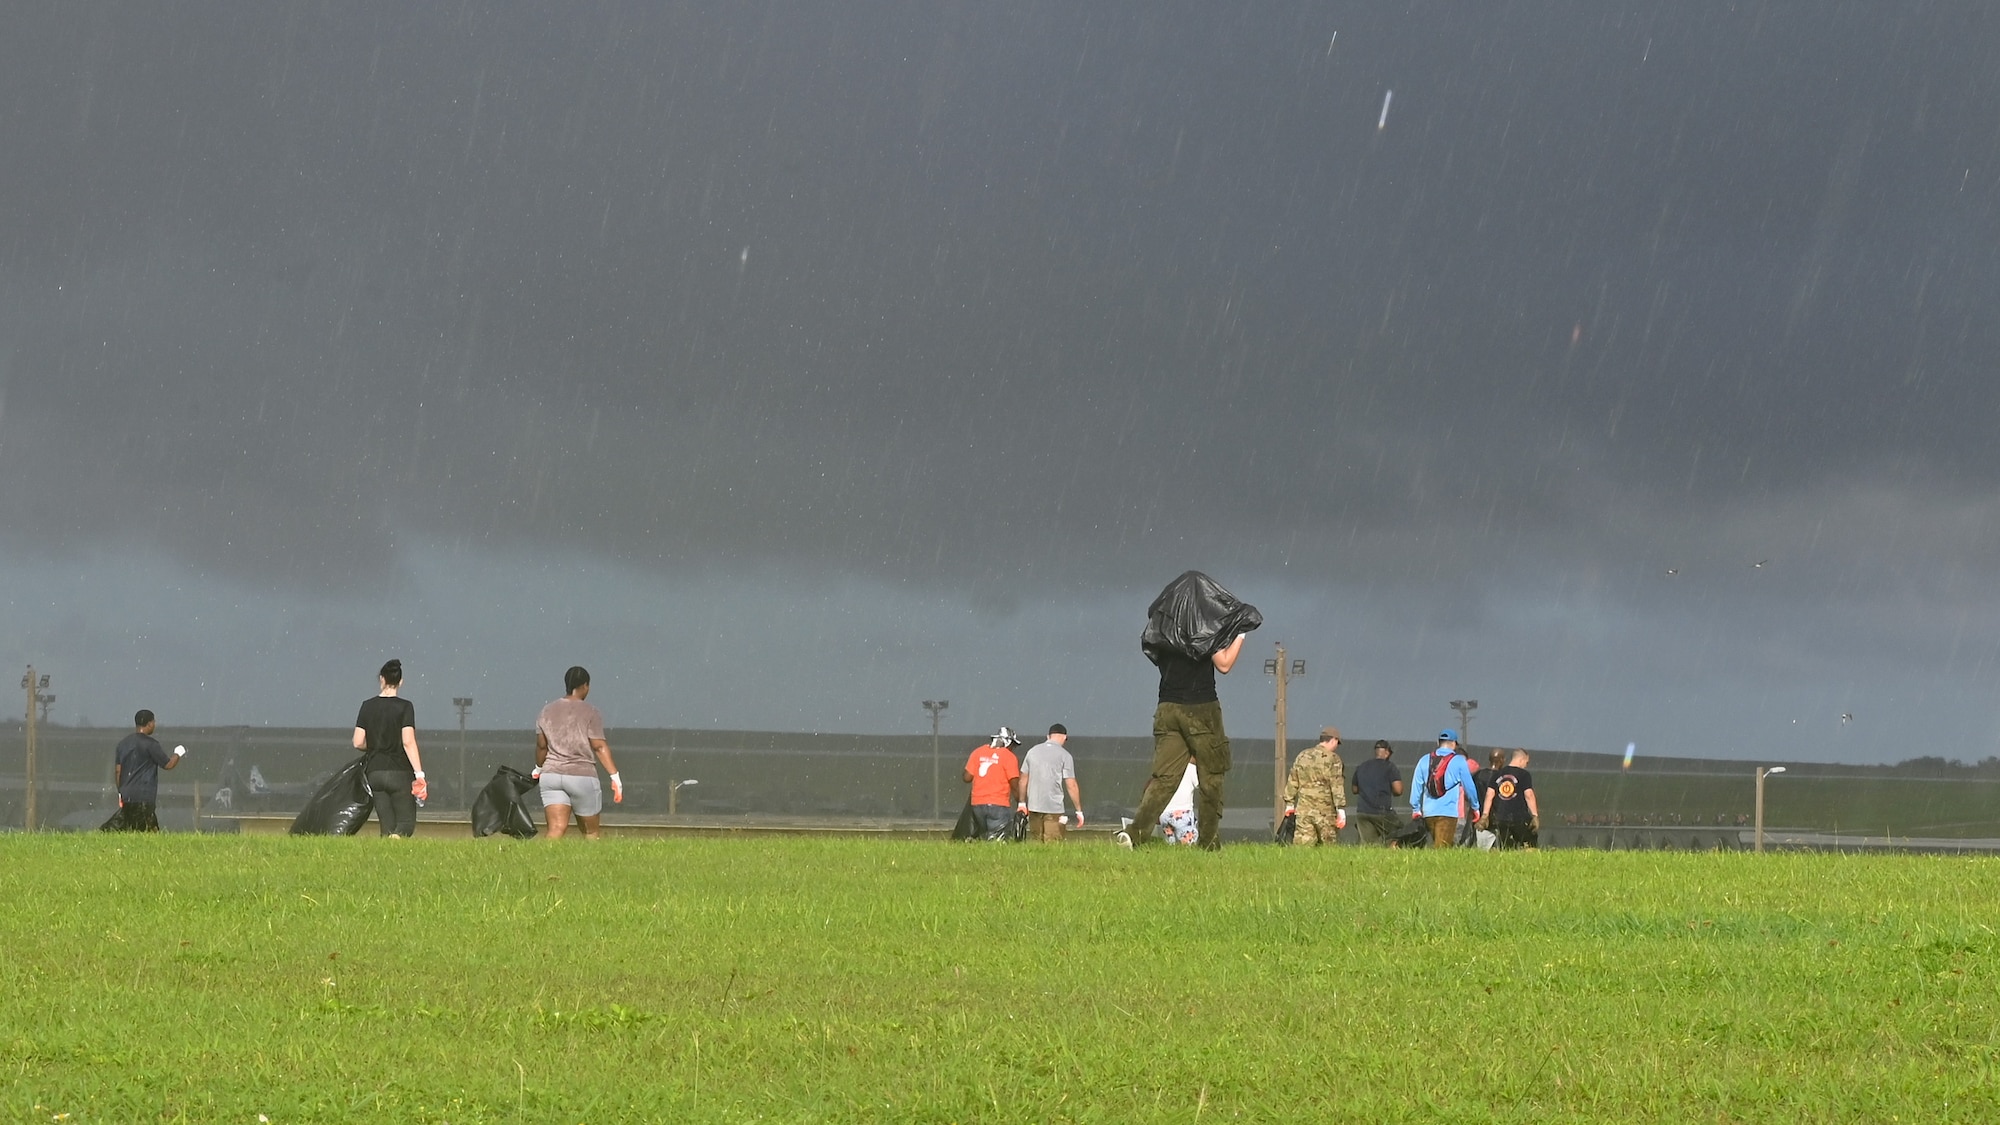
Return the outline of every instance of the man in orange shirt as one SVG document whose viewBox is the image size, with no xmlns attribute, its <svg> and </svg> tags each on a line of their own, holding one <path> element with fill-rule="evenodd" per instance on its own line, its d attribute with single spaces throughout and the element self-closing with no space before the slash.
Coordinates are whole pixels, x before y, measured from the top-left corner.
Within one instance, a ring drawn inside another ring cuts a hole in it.
<svg viewBox="0 0 2000 1125">
<path fill-rule="evenodd" d="M 1019 742 L 1009 727 L 1001 726 L 989 743 L 976 748 L 969 757 L 962 774 L 964 780 L 971 784 L 970 802 L 978 827 L 978 838 L 989 840 L 1005 839 L 1014 817 L 1016 805 L 1022 800 L 1021 776 L 1018 761 L 1011 748 Z"/>
</svg>

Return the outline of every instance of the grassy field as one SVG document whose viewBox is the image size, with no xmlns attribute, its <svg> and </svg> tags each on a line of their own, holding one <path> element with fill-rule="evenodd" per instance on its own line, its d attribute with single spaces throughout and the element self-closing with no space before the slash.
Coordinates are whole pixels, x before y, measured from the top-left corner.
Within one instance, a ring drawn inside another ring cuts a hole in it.
<svg viewBox="0 0 2000 1125">
<path fill-rule="evenodd" d="M 1915 857 L 1567 852 L 1511 855 L 1235 847 L 1220 854 L 802 839 L 577 843 L 0 836 L 0 1118 L 24 1121 L 948 1121 L 1994 1121 L 1999 1115 L 1994 862 Z"/>
</svg>

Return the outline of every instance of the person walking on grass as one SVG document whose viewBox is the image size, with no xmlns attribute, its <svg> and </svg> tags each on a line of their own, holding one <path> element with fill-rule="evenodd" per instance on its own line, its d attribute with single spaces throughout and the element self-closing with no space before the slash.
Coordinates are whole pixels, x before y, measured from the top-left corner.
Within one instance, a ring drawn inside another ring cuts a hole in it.
<svg viewBox="0 0 2000 1125">
<path fill-rule="evenodd" d="M 1153 720 L 1154 754 L 1149 777 L 1130 825 L 1113 835 L 1114 843 L 1128 849 L 1152 841 L 1153 825 L 1171 800 L 1192 757 L 1197 769 L 1195 805 L 1199 848 L 1219 850 L 1225 777 L 1232 764 L 1215 678 L 1232 670 L 1248 634 L 1263 625 L 1261 613 L 1200 571 L 1188 570 L 1168 584 L 1149 606 L 1139 648 L 1159 671 L 1158 701 Z"/>
<path fill-rule="evenodd" d="M 1286 815 L 1297 817 L 1292 846 L 1317 846 L 1339 842 L 1337 832 L 1347 825 L 1345 768 L 1338 752 L 1340 737 L 1337 727 L 1328 726 L 1321 729 L 1319 742 L 1301 752 L 1292 765 L 1285 789 Z"/>
<path fill-rule="evenodd" d="M 1021 773 L 1019 763 L 1011 748 L 1020 742 L 1009 726 L 1001 726 L 989 742 L 974 749 L 962 770 L 962 779 L 971 784 L 970 801 L 976 825 L 975 839 L 998 841 L 1007 838 L 1017 807 L 1023 802 Z"/>
<path fill-rule="evenodd" d="M 1050 725 L 1047 739 L 1029 750 L 1021 762 L 1024 804 L 1016 807 L 1028 816 L 1028 840 L 1040 842 L 1061 842 L 1065 832 L 1063 821 L 1065 790 L 1076 811 L 1076 827 L 1082 828 L 1084 820 L 1073 756 L 1067 748 L 1067 729 L 1062 723 Z"/>
<path fill-rule="evenodd" d="M 623 803 L 622 779 L 609 750 L 601 711 L 586 701 L 591 689 L 590 675 L 582 666 L 571 666 L 564 675 L 565 696 L 544 706 L 536 724 L 536 776 L 545 810 L 548 839 L 559 840 L 566 834 L 573 814 L 588 841 L 599 839 L 603 794 L 596 767 L 601 764 L 611 780 L 614 803 Z"/>
<path fill-rule="evenodd" d="M 1440 733 L 1437 749 L 1419 760 L 1414 776 L 1413 819 L 1421 819 L 1431 832 L 1431 847 L 1450 848 L 1455 844 L 1460 820 L 1468 818 L 1476 822 L 1479 810 L 1475 802 L 1476 784 L 1463 754 L 1458 752 L 1456 730 L 1446 729 Z"/>
<path fill-rule="evenodd" d="M 427 785 L 416 735 L 413 703 L 399 696 L 404 671 L 399 659 L 390 659 L 378 671 L 379 693 L 361 704 L 351 739 L 354 749 L 365 755 L 365 776 L 373 794 L 374 811 L 383 837 L 405 838 L 415 834 L 417 802 L 427 798 Z"/>
<path fill-rule="evenodd" d="M 1497 837 L 1501 849 L 1534 848 L 1538 846 L 1539 810 L 1529 769 L 1530 755 L 1525 749 L 1515 749 L 1508 764 L 1496 772 L 1493 784 L 1486 794 L 1484 809 L 1485 819 Z"/>
<path fill-rule="evenodd" d="M 1387 846 L 1399 837 L 1403 828 L 1392 812 L 1393 799 L 1404 792 L 1402 774 L 1392 760 L 1393 749 L 1389 741 L 1378 739 L 1374 746 L 1374 757 L 1358 766 L 1353 774 L 1352 786 L 1356 797 L 1357 827 L 1362 845 L 1377 844 Z"/>
<path fill-rule="evenodd" d="M 1154 719 L 1155 757 L 1152 771 L 1133 822 L 1149 826 L 1159 817 L 1184 776 L 1186 763 L 1192 756 L 1198 772 L 1195 802 L 1199 846 L 1205 850 L 1220 850 L 1219 832 L 1223 806 L 1223 779 L 1231 764 L 1229 743 L 1224 729 L 1215 676 L 1232 670 L 1248 634 L 1241 634 L 1207 660 L 1196 660 L 1174 651 L 1159 654 L 1159 700 Z M 1127 830 L 1113 837 L 1120 846 L 1133 847 L 1153 838 L 1146 832 L 1134 835 Z"/>
<path fill-rule="evenodd" d="M 134 716 L 135 730 L 120 741 L 115 749 L 114 783 L 118 793 L 119 809 L 103 827 L 108 831 L 159 832 L 156 810 L 159 770 L 176 768 L 187 750 L 179 745 L 170 754 L 155 740 L 156 720 L 153 711 L 141 708 Z"/>
<path fill-rule="evenodd" d="M 1506 762 L 1507 751 L 1501 748 L 1493 748 L 1489 754 L 1486 767 L 1474 770 L 1475 794 L 1473 808 L 1482 812 L 1487 808 L 1487 800 L 1497 775 Z M 1495 839 L 1490 830 L 1490 822 L 1483 822 L 1486 827 L 1479 827 L 1469 820 L 1461 824 L 1458 843 L 1462 846 L 1478 846 L 1489 849 L 1495 845 Z M 1472 760 L 1468 757 L 1469 768 Z"/>
</svg>

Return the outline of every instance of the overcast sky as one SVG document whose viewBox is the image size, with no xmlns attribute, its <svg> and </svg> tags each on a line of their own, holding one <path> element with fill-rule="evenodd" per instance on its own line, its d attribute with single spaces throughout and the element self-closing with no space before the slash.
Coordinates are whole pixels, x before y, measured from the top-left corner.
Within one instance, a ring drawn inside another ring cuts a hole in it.
<svg viewBox="0 0 2000 1125">
<path fill-rule="evenodd" d="M 2000 753 L 2000 450 L 1990 437 L 2000 399 L 2000 20 L 1984 4 L 1240 3 L 124 4 L 63 0 L 10 7 L 0 73 L 0 647 L 53 676 L 56 721 L 113 723 L 148 705 L 164 723 L 346 724 L 383 658 L 403 658 L 422 726 L 451 726 L 450 695 L 474 695 L 474 726 L 528 726 L 571 662 L 588 665 L 613 724 L 896 732 L 928 730 L 921 699 L 949 698 L 948 732 L 1065 722 L 1082 732 L 1143 733 L 1155 696 L 1137 639 L 1151 595 L 1184 568 L 1206 569 L 1267 616 L 1223 693 L 1232 734 L 1269 737 L 1272 642 L 1309 661 L 1292 690 L 1292 725 L 1424 738 L 1474 696 L 1474 739 L 1569 749 L 1868 761 Z"/>
</svg>

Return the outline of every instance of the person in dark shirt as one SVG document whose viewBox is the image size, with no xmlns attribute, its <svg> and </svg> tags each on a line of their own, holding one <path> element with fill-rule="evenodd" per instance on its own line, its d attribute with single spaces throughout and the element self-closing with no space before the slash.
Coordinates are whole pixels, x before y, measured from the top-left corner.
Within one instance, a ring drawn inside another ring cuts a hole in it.
<svg viewBox="0 0 2000 1125">
<path fill-rule="evenodd" d="M 1492 787 L 1487 792 L 1484 804 L 1486 819 L 1498 837 L 1498 846 L 1504 849 L 1533 848 L 1538 844 L 1539 810 L 1528 765 L 1531 757 L 1524 748 L 1512 752 L 1508 766 L 1495 771 Z"/>
<path fill-rule="evenodd" d="M 1474 781 L 1478 793 L 1473 808 L 1483 810 L 1486 806 L 1487 796 L 1491 792 L 1494 780 L 1506 761 L 1507 751 L 1500 748 L 1490 750 L 1487 767 L 1474 771 Z M 1460 839 L 1461 846 L 1472 846 L 1480 843 L 1477 826 L 1469 819 L 1461 826 Z M 1491 833 L 1483 846 L 1492 847 Z"/>
<path fill-rule="evenodd" d="M 416 736 L 413 704 L 399 695 L 404 670 L 398 658 L 386 662 L 378 672 L 379 694 L 363 702 L 353 728 L 352 747 L 366 755 L 366 776 L 373 793 L 374 810 L 383 837 L 406 837 L 414 835 L 417 802 L 427 797 L 427 787 Z"/>
<path fill-rule="evenodd" d="M 1121 831 L 1113 837 L 1120 846 L 1131 847 L 1153 840 L 1151 829 L 1178 788 L 1191 755 L 1197 768 L 1196 811 L 1199 847 L 1217 850 L 1223 803 L 1223 779 L 1231 764 L 1230 747 L 1224 730 L 1215 676 L 1228 673 L 1236 662 L 1247 634 L 1239 634 L 1226 646 L 1204 661 L 1176 652 L 1163 652 L 1157 662 L 1160 675 L 1158 701 L 1154 720 L 1155 754 L 1151 774 L 1133 821 L 1140 831 Z"/>
<path fill-rule="evenodd" d="M 1356 767 L 1351 784 L 1356 795 L 1357 827 L 1362 844 L 1390 845 L 1404 828 L 1392 810 L 1393 799 L 1403 793 L 1403 781 L 1399 768 L 1392 762 L 1393 750 L 1387 740 L 1377 740 L 1374 747 L 1376 757 Z"/>
<path fill-rule="evenodd" d="M 119 809 L 103 827 L 107 831 L 159 831 L 156 810 L 159 769 L 173 769 L 186 753 L 185 746 L 178 746 L 170 754 L 152 737 L 156 729 L 156 717 L 150 710 L 140 709 L 134 716 L 135 731 L 120 741 L 115 750 L 114 782 L 118 791 Z"/>
</svg>

